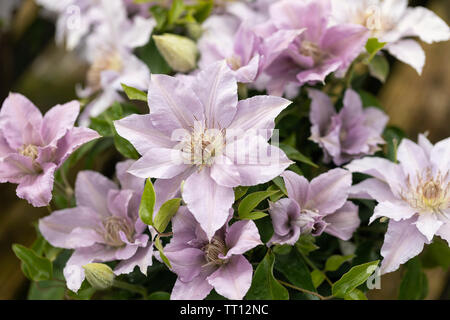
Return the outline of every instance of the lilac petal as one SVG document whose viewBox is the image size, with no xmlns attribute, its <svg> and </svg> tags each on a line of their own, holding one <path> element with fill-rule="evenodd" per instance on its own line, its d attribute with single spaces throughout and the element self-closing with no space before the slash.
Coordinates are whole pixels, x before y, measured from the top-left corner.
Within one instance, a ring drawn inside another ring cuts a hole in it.
<svg viewBox="0 0 450 320">
<path fill-rule="evenodd" d="M 245 295 L 251 286 L 253 270 L 252 266 L 243 255 L 232 256 L 228 263 L 220 267 L 220 268 L 207 278 L 207 280 L 215 289 L 218 293 L 227 298 L 233 300 L 242 300 Z"/>
<path fill-rule="evenodd" d="M 268 143 L 267 142 L 267 138 L 260 135 L 251 134 L 235 141 L 227 144 L 226 152 L 228 157 L 236 163 L 236 167 L 239 172 L 241 179 L 241 185 L 246 186 L 250 186 L 264 183 L 273 179 L 285 171 L 293 162 L 289 160 L 283 151 L 279 148 Z"/>
<path fill-rule="evenodd" d="M 394 43 L 388 44 L 387 49 L 390 54 L 395 57 L 399 60 L 413 67 L 417 72 L 420 76 L 424 67 L 426 58 L 425 53 L 421 46 L 417 41 L 410 39 L 405 40 L 401 40 Z"/>
<path fill-rule="evenodd" d="M 274 230 L 274 234 L 272 238 L 269 242 L 270 243 L 287 244 L 294 245 L 297 241 L 300 235 L 300 227 L 295 224 L 295 222 L 300 216 L 300 208 L 297 202 L 288 198 L 285 198 L 280 200 L 275 203 L 270 203 L 269 213 L 271 217 Z"/>
<path fill-rule="evenodd" d="M 334 106 L 329 96 L 322 92 L 318 90 L 312 89 L 308 89 L 308 93 L 311 100 L 312 100 L 310 109 L 310 113 L 309 117 L 312 124 L 318 127 L 318 131 L 317 134 L 321 135 L 325 134 L 327 127 L 331 121 L 331 119 L 336 113 Z"/>
<path fill-rule="evenodd" d="M 177 78 L 159 74 L 153 74 L 151 80 L 148 95 L 148 102 L 151 112 L 151 119 L 155 128 L 170 137 L 174 130 L 181 129 L 189 130 L 193 126 L 195 121 L 202 121 L 204 116 L 203 113 L 202 103 L 190 88 Z"/>
<path fill-rule="evenodd" d="M 57 146 L 57 150 L 55 158 L 58 162 L 58 166 L 62 165 L 69 156 L 77 149 L 83 145 L 91 141 L 100 137 L 96 131 L 86 128 L 75 127 L 68 131 L 66 135 L 58 141 Z"/>
<path fill-rule="evenodd" d="M 206 279 L 211 272 L 209 268 L 205 271 L 204 271 L 190 281 L 188 282 L 183 282 L 179 277 L 177 280 L 172 290 L 170 300 L 203 300 L 210 292 L 213 288 Z"/>
<path fill-rule="evenodd" d="M 193 216 L 185 206 L 179 208 L 179 210 L 176 215 L 172 219 L 172 230 L 174 235 L 169 244 L 165 246 L 165 251 L 174 251 L 181 250 L 187 247 L 187 244 L 193 240 L 197 240 L 197 233 L 198 223 Z M 205 243 L 209 242 L 208 241 L 205 235 Z"/>
<path fill-rule="evenodd" d="M 369 30 L 361 25 L 351 24 L 342 24 L 331 27 L 327 30 L 321 40 L 321 46 L 322 50 L 327 51 L 342 62 L 341 69 L 346 69 L 363 50 L 369 36 Z"/>
<path fill-rule="evenodd" d="M 338 70 L 343 64 L 339 61 L 327 61 L 323 63 L 323 64 L 313 68 L 299 72 L 296 76 L 296 78 L 301 85 L 308 83 L 314 83 L 318 82 L 323 83 L 325 82 L 325 78 L 330 74 Z"/>
<path fill-rule="evenodd" d="M 0 163 L 0 182 L 20 183 L 27 175 L 37 175 L 36 170 L 33 165 L 33 161 L 29 158 L 16 153 L 12 153 L 5 157 Z"/>
<path fill-rule="evenodd" d="M 248 22 L 243 22 L 240 26 L 236 33 L 234 37 L 234 52 L 239 55 L 242 59 L 244 64 L 249 64 L 250 60 L 255 57 L 254 56 L 260 45 L 260 41 L 258 37 L 254 32 L 252 28 Z"/>
<path fill-rule="evenodd" d="M 172 248 L 169 244 L 165 248 L 164 253 L 169 260 L 173 270 L 183 282 L 187 282 L 191 281 L 200 274 L 203 265 L 207 263 L 205 256 L 205 254 L 202 250 L 194 248 L 186 247 L 184 249 Z"/>
<path fill-rule="evenodd" d="M 418 230 L 431 242 L 434 236 L 443 224 L 443 222 L 438 219 L 435 215 L 434 213 L 430 212 L 426 213 L 418 214 L 418 218 L 416 223 L 415 224 Z"/>
<path fill-rule="evenodd" d="M 74 208 L 55 211 L 50 215 L 39 220 L 39 230 L 47 241 L 53 246 L 61 248 L 71 249 L 91 246 L 97 242 L 102 243 L 104 240 L 102 236 L 95 231 L 95 228 L 101 224 L 101 216 L 97 215 L 97 213 L 85 207 L 78 207 Z"/>
<path fill-rule="evenodd" d="M 301 29 L 299 30 L 276 30 L 267 37 L 263 42 L 261 51 L 263 55 L 262 60 L 262 70 L 266 69 L 269 65 L 275 65 L 279 62 L 272 63 L 279 58 L 282 54 L 297 37 L 304 32 L 305 29 Z"/>
<path fill-rule="evenodd" d="M 115 121 L 114 124 L 118 134 L 132 143 L 132 144 L 141 155 L 143 155 L 151 149 L 154 148 L 172 148 L 176 142 L 171 141 L 170 136 L 160 131 L 153 125 L 150 114 L 142 115 L 134 114 L 120 120 Z"/>
<path fill-rule="evenodd" d="M 63 271 L 66 282 L 67 287 L 72 291 L 77 292 L 85 278 L 84 268 L 81 267 L 89 263 L 96 262 L 103 262 L 115 260 L 114 255 L 115 249 L 113 248 L 102 245 L 95 245 L 90 247 L 82 248 L 75 250 L 71 257 L 67 262 L 65 267 Z"/>
<path fill-rule="evenodd" d="M 389 120 L 389 117 L 382 111 L 378 108 L 373 107 L 369 107 L 364 109 L 364 113 L 365 119 L 364 124 L 371 129 L 380 136 L 382 134 Z"/>
<path fill-rule="evenodd" d="M 444 175 L 449 172 L 450 164 L 450 137 L 435 144 L 430 153 L 430 158 L 429 156 L 430 161 L 433 165 L 434 169 Z"/>
<path fill-rule="evenodd" d="M 387 184 L 379 180 L 373 178 L 369 178 L 358 184 L 351 187 L 349 193 L 349 198 L 362 199 L 373 199 L 379 202 L 392 201 L 396 201 L 397 199 L 392 192 Z"/>
<path fill-rule="evenodd" d="M 241 83 L 252 83 L 256 78 L 258 76 L 260 63 L 261 59 L 259 55 L 255 55 L 249 62 L 247 65 L 242 67 L 237 70 L 236 69 L 235 76 L 237 81 Z"/>
<path fill-rule="evenodd" d="M 125 260 L 129 259 L 134 255 L 135 255 L 138 249 L 138 246 L 136 245 L 131 245 L 127 244 L 123 246 L 118 248 L 117 248 L 114 256 L 115 258 L 115 260 Z M 126 240 L 126 237 L 122 237 L 125 238 Z"/>
<path fill-rule="evenodd" d="M 114 270 L 115 275 L 128 274 L 132 272 L 137 265 L 143 275 L 147 275 L 147 271 L 148 267 L 152 265 L 153 249 L 153 245 L 149 244 L 147 247 L 139 248 L 136 253 L 129 259 L 122 261 L 118 264 Z"/>
<path fill-rule="evenodd" d="M 234 192 L 232 188 L 218 185 L 210 176 L 209 168 L 204 168 L 200 171 L 193 174 L 186 180 L 182 194 L 187 206 L 208 236 L 208 240 L 212 238 L 217 230 L 221 228 L 226 222 L 229 215 L 229 210 L 234 202 Z M 202 192 L 198 192 L 198 190 L 202 190 Z"/>
<path fill-rule="evenodd" d="M 351 202 L 347 201 L 342 208 L 339 209 L 334 213 L 324 217 L 324 220 L 327 224 L 325 232 L 345 241 L 349 240 L 360 224 L 360 220 L 358 214 L 358 207 Z"/>
<path fill-rule="evenodd" d="M 259 233 L 258 229 L 253 221 L 245 220 L 240 221 L 236 222 L 228 229 L 225 240 L 228 250 L 225 256 L 218 256 L 223 259 L 227 259 L 234 255 L 238 255 L 243 254 L 257 246 L 262 244 Z"/>
<path fill-rule="evenodd" d="M 0 161 L 9 154 L 15 152 L 9 145 L 4 137 L 0 130 Z"/>
<path fill-rule="evenodd" d="M 155 193 L 156 195 L 155 212 L 158 211 L 162 204 L 169 200 L 177 197 L 181 197 L 181 186 L 182 182 L 188 178 L 192 173 L 195 169 L 189 169 L 184 172 L 172 178 L 168 179 L 157 179 L 154 185 Z"/>
<path fill-rule="evenodd" d="M 387 217 L 396 221 L 407 219 L 411 218 L 416 212 L 416 210 L 412 208 L 403 201 L 398 200 L 394 201 L 389 201 L 379 203 L 375 208 L 374 213 L 370 219 L 370 224 L 376 219 L 380 217 Z"/>
<path fill-rule="evenodd" d="M 116 184 L 99 173 L 92 171 L 83 171 L 78 174 L 75 185 L 75 194 L 77 205 L 87 207 L 93 210 L 102 217 L 109 217 L 110 215 L 107 202 L 107 196 L 110 190 L 117 190 L 118 188 Z"/>
<path fill-rule="evenodd" d="M 423 149 L 426 154 L 428 158 L 430 158 L 432 149 L 433 149 L 433 145 L 424 134 L 419 134 L 418 141 L 418 145 Z M 433 163 L 434 158 L 432 158 L 429 160 Z"/>
<path fill-rule="evenodd" d="M 436 235 L 440 236 L 442 239 L 446 240 L 450 247 L 450 223 L 447 222 L 442 225 L 436 233 Z"/>
<path fill-rule="evenodd" d="M 352 183 L 352 176 L 350 172 L 337 168 L 329 171 L 315 178 L 311 181 L 308 196 L 308 200 L 306 206 L 307 208 L 316 209 L 323 215 L 331 213 L 342 207 L 347 199 L 349 190 Z"/>
<path fill-rule="evenodd" d="M 235 165 L 230 159 L 223 155 L 215 158 L 215 162 L 211 169 L 211 176 L 217 184 L 227 187 L 235 187 L 241 184 L 240 174 Z"/>
<path fill-rule="evenodd" d="M 228 129 L 233 130 L 241 130 L 244 132 L 248 130 L 272 130 L 275 126 L 275 119 L 280 113 L 284 109 L 292 103 L 290 101 L 280 97 L 268 96 L 255 96 L 251 98 L 239 101 L 236 114 Z M 254 111 L 258 109 L 258 113 Z"/>
<path fill-rule="evenodd" d="M 397 158 L 401 165 L 405 174 L 411 178 L 414 182 L 418 172 L 425 172 L 430 165 L 430 163 L 423 149 L 412 141 L 408 139 L 403 139 L 398 149 L 397 154 Z"/>
<path fill-rule="evenodd" d="M 148 178 L 169 179 L 174 177 L 182 173 L 188 169 L 189 165 L 183 163 L 185 162 L 182 156 L 182 152 L 176 149 L 160 148 L 155 148 L 150 150 L 142 157 L 132 165 L 128 171 L 131 174 L 144 179 Z"/>
<path fill-rule="evenodd" d="M 128 170 L 135 161 L 131 160 L 126 160 L 116 164 L 116 175 L 120 183 L 122 189 L 126 189 L 131 190 L 139 194 L 141 194 L 143 191 L 145 183 L 145 180 L 132 175 L 127 172 Z"/>
<path fill-rule="evenodd" d="M 302 208 L 306 204 L 308 197 L 309 183 L 307 179 L 291 171 L 285 171 L 281 176 L 283 177 L 288 194 L 289 198 L 295 200 Z"/>
<path fill-rule="evenodd" d="M 396 221 L 390 220 L 387 232 L 385 236 L 383 247 L 381 249 L 381 254 L 384 258 L 382 262 L 381 269 L 382 274 L 388 273 L 397 270 L 400 265 L 419 254 L 422 250 L 425 243 L 429 243 L 424 235 L 421 234 L 414 223 L 416 219 L 407 219 L 409 220 Z"/>
<path fill-rule="evenodd" d="M 56 165 L 52 163 L 49 163 L 42 166 L 43 173 L 39 174 L 27 175 L 21 179 L 20 183 L 16 190 L 17 196 L 20 198 L 25 199 L 35 207 L 40 207 L 47 206 L 50 202 L 52 198 L 52 194 L 54 179 L 54 174 L 56 170 Z"/>
<path fill-rule="evenodd" d="M 363 111 L 363 106 L 362 101 L 358 93 L 351 89 L 347 89 L 345 93 L 343 103 L 344 107 L 340 110 L 340 115 L 345 122 L 348 123 L 349 127 L 358 123 L 362 117 Z"/>
<path fill-rule="evenodd" d="M 196 80 L 192 86 L 195 93 L 202 103 L 205 116 L 206 127 L 220 129 L 228 127 L 236 112 L 236 107 L 238 102 L 237 87 L 237 83 L 232 71 L 228 67 L 224 61 L 219 61 L 209 66 L 204 70 L 200 72 L 196 75 Z"/>
<path fill-rule="evenodd" d="M 129 203 L 134 193 L 130 190 L 115 190 L 113 189 L 108 191 L 107 196 L 107 206 L 109 213 L 115 216 L 127 219 L 128 217 L 128 209 Z"/>
<path fill-rule="evenodd" d="M 0 117 L 2 125 L 2 131 L 5 138 L 11 148 L 18 149 L 25 143 L 23 140 L 23 136 L 27 131 L 31 131 L 37 134 L 41 128 L 42 122 L 42 117 L 41 113 L 37 107 L 23 95 L 14 93 L 10 93 L 3 103 L 0 113 Z"/>
<path fill-rule="evenodd" d="M 49 110 L 45 115 L 43 119 L 43 124 L 41 130 L 41 134 L 43 139 L 46 144 L 54 143 L 65 135 L 68 130 L 72 129 L 77 118 L 80 110 L 80 105 L 78 101 L 72 101 L 62 105 L 58 105 Z"/>
</svg>

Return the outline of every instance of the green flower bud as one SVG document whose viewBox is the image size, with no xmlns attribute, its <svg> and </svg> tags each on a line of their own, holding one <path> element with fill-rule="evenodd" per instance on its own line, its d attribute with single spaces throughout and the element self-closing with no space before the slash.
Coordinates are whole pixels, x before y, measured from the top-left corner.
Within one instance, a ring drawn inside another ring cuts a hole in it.
<svg viewBox="0 0 450 320">
<path fill-rule="evenodd" d="M 92 287 L 98 290 L 105 290 L 110 288 L 113 284 L 115 276 L 111 268 L 105 264 L 99 263 L 91 263 L 83 266 L 85 272 L 86 280 L 90 283 Z"/>
<path fill-rule="evenodd" d="M 196 62 L 198 51 L 195 42 L 190 39 L 189 38 L 173 34 L 169 34 L 165 34 L 152 36 L 159 51 L 169 65 L 174 71 L 181 72 L 187 72 L 193 70 L 196 66 Z"/>
</svg>

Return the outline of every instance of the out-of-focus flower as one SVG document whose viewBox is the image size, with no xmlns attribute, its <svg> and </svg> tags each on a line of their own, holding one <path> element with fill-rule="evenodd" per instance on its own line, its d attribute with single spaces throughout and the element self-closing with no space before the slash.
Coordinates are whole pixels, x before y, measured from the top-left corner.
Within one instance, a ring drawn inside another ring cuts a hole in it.
<svg viewBox="0 0 450 320">
<path fill-rule="evenodd" d="M 310 120 L 312 124 L 311 131 L 312 135 L 310 139 L 320 145 L 324 151 L 324 161 L 328 163 L 332 159 L 335 164 L 339 166 L 353 159 L 372 154 L 379 150 L 378 145 L 385 143 L 381 136 L 388 121 L 388 116 L 378 108 L 371 107 L 363 109 L 361 98 L 355 91 L 348 89 L 345 93 L 343 104 L 343 108 L 337 113 L 330 98 L 323 92 L 317 90 L 309 89 L 309 95 L 312 100 L 310 115 Z"/>
<path fill-rule="evenodd" d="M 382 273 L 387 273 L 397 270 L 399 266 L 420 253 L 426 243 L 430 243 L 436 234 L 450 243 L 450 137 L 433 146 L 425 136 L 420 135 L 418 144 L 406 139 L 402 140 L 397 153 L 398 164 L 382 158 L 369 157 L 351 162 L 345 167 L 353 172 L 359 172 L 374 176 L 352 187 L 350 197 L 357 198 L 376 199 L 378 203 L 371 218 L 371 222 L 380 217 L 386 217 L 390 219 L 381 254 L 384 258 L 381 268 Z"/>
<path fill-rule="evenodd" d="M 53 246 L 63 248 L 75 250 L 64 269 L 64 275 L 69 289 L 76 292 L 80 287 L 85 277 L 85 271 L 83 267 L 88 263 L 121 260 L 114 270 L 115 275 L 132 272 L 135 266 L 139 266 L 142 273 L 146 274 L 147 267 L 152 264 L 153 247 L 152 242 L 148 235 L 143 232 L 148 228 L 139 218 L 139 207 L 144 185 L 144 180 L 125 173 L 133 162 L 129 161 L 118 163 L 116 167 L 117 176 L 121 185 L 121 189 L 113 182 L 95 171 L 83 171 L 78 174 L 75 187 L 76 207 L 57 211 L 39 221 L 39 229 L 46 240 Z"/>
<path fill-rule="evenodd" d="M 5 27 L 9 27 L 11 20 L 11 18 L 15 10 L 21 5 L 22 1 L 23 0 L 10 0 L 6 1 L 1 1 L 0 4 L 0 30 Z"/>
<path fill-rule="evenodd" d="M 270 204 L 269 212 L 274 226 L 274 234 L 269 243 L 294 245 L 302 234 L 310 234 L 317 236 L 325 232 L 343 240 L 349 240 L 360 224 L 360 220 L 358 216 L 358 207 L 347 199 L 352 182 L 352 176 L 348 171 L 341 169 L 333 169 L 315 178 L 311 182 L 291 171 L 287 171 L 282 174 L 289 197 Z"/>
<path fill-rule="evenodd" d="M 385 48 L 388 52 L 401 61 L 411 65 L 420 75 L 425 63 L 425 53 L 418 42 L 409 37 L 417 37 L 427 43 L 446 41 L 450 39 L 450 30 L 447 24 L 438 16 L 433 12 L 423 7 L 408 7 L 408 0 L 333 0 L 333 12 L 334 20 L 338 23 L 356 23 L 366 27 L 371 31 L 371 36 L 377 38 L 381 42 L 387 42 Z"/>
<path fill-rule="evenodd" d="M 267 182 L 279 175 L 292 163 L 280 149 L 267 143 L 274 128 L 274 118 L 291 103 L 283 98 L 268 96 L 256 96 L 249 99 L 238 101 L 237 92 L 237 81 L 224 61 L 213 64 L 195 76 L 178 78 L 162 75 L 152 75 L 148 94 L 148 101 L 151 113 L 147 115 L 133 115 L 115 122 L 117 132 L 132 143 L 143 157 L 130 168 L 130 173 L 142 178 L 154 177 L 158 179 L 155 184 L 157 199 L 156 207 L 179 193 L 181 182 L 185 180 L 182 196 L 187 205 L 210 239 L 225 223 L 234 200 L 233 187 L 241 185 L 248 186 Z"/>
<path fill-rule="evenodd" d="M 94 131 L 89 129 L 73 127 L 80 110 L 79 102 L 75 101 L 53 107 L 43 117 L 38 108 L 23 95 L 11 93 L 4 102 L 0 111 L 0 183 L 8 182 L 18 184 L 17 191 L 17 196 L 26 200 L 34 206 L 39 207 L 48 205 L 51 200 L 55 172 L 74 151 L 82 145 L 100 136 Z"/>
<path fill-rule="evenodd" d="M 243 255 L 246 252 L 261 244 L 260 236 L 257 228 L 253 221 L 244 220 L 233 223 L 230 227 L 226 225 L 216 232 L 212 238 L 208 237 L 193 216 L 186 207 L 181 207 L 172 221 L 174 236 L 169 244 L 165 246 L 164 252 L 171 264 L 173 270 L 178 276 L 170 298 L 176 300 L 183 300 L 187 299 L 200 300 L 205 298 L 213 288 L 220 294 L 229 299 L 239 300 L 244 297 L 251 285 L 253 269 L 251 265 Z"/>
<path fill-rule="evenodd" d="M 199 42 L 198 46 L 201 53 L 201 58 L 199 62 L 199 66 L 202 70 L 212 63 L 219 60 L 226 60 L 229 67 L 234 73 L 238 82 L 245 83 L 250 83 L 254 81 L 258 75 L 261 58 L 259 53 L 261 46 L 261 39 L 253 32 L 248 24 L 242 23 L 237 32 L 232 31 L 227 33 L 227 28 L 222 28 L 223 24 L 223 18 L 216 18 L 208 21 L 208 27 Z"/>
<path fill-rule="evenodd" d="M 275 3 L 270 8 L 270 20 L 257 28 L 257 34 L 265 38 L 280 30 L 305 30 L 292 41 L 288 48 L 269 64 L 265 66 L 265 73 L 271 77 L 267 85 L 270 94 L 282 95 L 287 83 L 294 83 L 300 86 L 306 83 L 324 82 L 326 76 L 333 72 L 346 70 L 353 60 L 360 54 L 366 43 L 369 33 L 366 27 L 354 24 L 342 24 L 332 27 L 328 27 L 329 19 L 331 12 L 331 4 L 329 0 L 318 0 L 296 1 L 283 0 Z M 267 46 L 263 54 L 269 57 L 272 46 Z"/>
</svg>

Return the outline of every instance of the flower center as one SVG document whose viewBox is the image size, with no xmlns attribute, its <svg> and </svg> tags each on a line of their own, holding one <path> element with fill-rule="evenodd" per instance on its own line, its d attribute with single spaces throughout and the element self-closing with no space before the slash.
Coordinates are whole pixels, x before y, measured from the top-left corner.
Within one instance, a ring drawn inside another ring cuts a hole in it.
<svg viewBox="0 0 450 320">
<path fill-rule="evenodd" d="M 325 58 L 325 54 L 317 44 L 310 41 L 305 40 L 301 42 L 301 45 L 299 49 L 299 53 L 304 56 L 310 57 L 314 60 L 315 64 L 320 62 Z"/>
<path fill-rule="evenodd" d="M 236 55 L 232 55 L 232 56 L 227 58 L 226 61 L 228 65 L 231 69 L 235 71 L 241 68 L 242 64 L 241 57 Z"/>
<path fill-rule="evenodd" d="M 99 56 L 93 63 L 90 67 L 87 74 L 87 83 L 88 87 L 93 88 L 91 89 L 97 90 L 101 89 L 101 72 L 109 70 L 118 72 L 122 70 L 123 66 L 122 59 L 120 55 L 117 51 L 111 51 Z"/>
<path fill-rule="evenodd" d="M 219 254 L 221 254 L 225 255 L 226 253 L 226 248 L 225 244 L 223 240 L 215 236 L 212 239 L 209 243 L 205 245 L 202 249 L 205 253 L 205 257 L 206 259 L 208 264 L 221 265 L 227 262 L 225 260 L 219 258 Z"/>
<path fill-rule="evenodd" d="M 31 158 L 33 161 L 37 159 L 38 155 L 38 150 L 37 146 L 30 144 L 26 145 L 23 145 L 22 148 L 19 149 L 19 154 L 23 155 L 23 156 Z"/>
<path fill-rule="evenodd" d="M 411 184 L 409 177 L 407 182 L 409 193 L 402 192 L 401 196 L 403 200 L 407 201 L 410 205 L 421 213 L 428 212 L 443 213 L 443 210 L 450 208 L 450 182 L 448 182 L 448 176 L 450 172 L 448 170 L 444 176 L 440 171 L 434 177 L 432 174 L 431 169 L 428 169 L 424 175 L 417 175 L 417 184 L 415 188 Z"/>
<path fill-rule="evenodd" d="M 124 233 L 128 241 L 133 241 L 134 229 L 131 225 L 127 219 L 115 216 L 107 217 L 103 222 L 103 228 L 102 233 L 106 244 L 113 247 L 119 247 L 125 244 L 122 240 L 120 236 L 120 232 Z"/>
<path fill-rule="evenodd" d="M 182 148 L 182 152 L 185 163 L 200 166 L 211 166 L 214 162 L 214 158 L 222 154 L 225 148 L 225 130 L 211 129 L 205 129 L 196 125 L 193 131 L 184 141 Z"/>
</svg>

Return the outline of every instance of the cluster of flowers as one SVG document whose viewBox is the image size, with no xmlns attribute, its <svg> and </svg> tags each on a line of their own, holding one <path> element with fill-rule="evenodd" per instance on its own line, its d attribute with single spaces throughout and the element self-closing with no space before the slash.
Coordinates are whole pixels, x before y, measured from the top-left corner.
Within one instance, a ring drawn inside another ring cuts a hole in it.
<svg viewBox="0 0 450 320">
<path fill-rule="evenodd" d="M 46 206 L 51 201 L 54 175 L 70 154 L 83 144 L 100 136 L 94 131 L 83 127 L 115 101 L 121 101 L 122 84 L 148 92 L 149 114 L 134 114 L 114 122 L 116 132 L 131 143 L 141 155 L 138 161 L 129 160 L 117 164 L 116 173 L 120 186 L 96 172 L 83 171 L 78 174 L 75 187 L 76 207 L 57 211 L 39 221 L 40 232 L 52 246 L 75 250 L 64 270 L 68 288 L 77 292 L 85 276 L 83 266 L 92 262 L 121 261 L 114 270 L 115 274 L 131 273 L 137 265 L 144 274 L 154 258 L 161 260 L 159 253 L 153 250 L 153 240 L 158 231 L 142 222 L 139 216 L 139 207 L 146 179 L 155 178 L 155 213 L 168 200 L 181 196 L 183 204 L 172 220 L 172 239 L 163 250 L 178 278 L 171 295 L 172 299 L 204 299 L 212 289 L 229 299 L 242 299 L 251 287 L 253 268 L 243 254 L 262 244 L 258 229 L 252 220 L 234 220 L 235 187 L 258 185 L 282 176 L 288 196 L 270 203 L 269 211 L 275 233 L 266 245 L 281 244 L 294 245 L 302 234 L 318 236 L 324 232 L 343 240 L 349 240 L 360 224 L 357 207 L 348 198 L 375 199 L 378 203 L 371 219 L 389 217 L 389 226 L 381 252 L 383 273 L 391 272 L 416 255 L 437 235 L 450 242 L 450 138 L 433 145 L 422 134 L 417 144 L 405 138 L 398 147 L 397 163 L 373 156 L 384 142 L 382 135 L 389 118 L 379 108 L 364 108 L 359 94 L 350 88 L 345 91 L 342 108 L 337 112 L 332 98 L 316 88 L 332 75 L 342 79 L 357 58 L 364 55 L 368 38 L 377 38 L 389 53 L 421 72 L 425 61 L 424 52 L 412 36 L 429 43 L 448 40 L 450 32 L 444 21 L 423 7 L 407 8 L 407 0 L 301 0 L 235 2 L 222 4 L 203 24 L 204 32 L 198 43 L 200 53 L 199 68 L 188 74 L 173 76 L 154 74 L 133 53 L 133 49 L 146 44 L 156 23 L 147 10 L 153 4 L 137 5 L 129 1 L 38 0 L 44 7 L 57 15 L 57 39 L 65 42 L 68 49 L 77 49 L 90 65 L 85 88 L 77 90 L 80 98 L 92 97 L 79 118 L 80 106 L 76 101 L 54 107 L 44 117 L 32 103 L 19 94 L 11 94 L 4 102 L 0 114 L 0 182 L 18 183 L 17 195 L 35 206 Z M 343 167 L 329 170 L 310 181 L 288 169 L 293 163 L 281 149 L 269 143 L 275 128 L 275 118 L 292 103 L 281 96 L 295 98 L 305 85 L 310 99 L 311 139 L 323 149 L 324 162 Z M 269 94 L 238 100 L 238 87 L 243 84 Z M 372 177 L 352 186 L 352 172 L 364 173 Z M 78 8 L 79 20 L 73 21 L 73 8 Z M 73 127 L 77 117 L 81 127 Z"/>
</svg>

